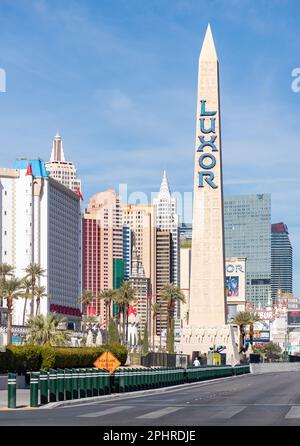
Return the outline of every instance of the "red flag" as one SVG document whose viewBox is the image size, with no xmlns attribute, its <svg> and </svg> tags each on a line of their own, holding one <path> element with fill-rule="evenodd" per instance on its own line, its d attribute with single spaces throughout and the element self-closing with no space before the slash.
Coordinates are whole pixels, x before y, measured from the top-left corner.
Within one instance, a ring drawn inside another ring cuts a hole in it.
<svg viewBox="0 0 300 446">
<path fill-rule="evenodd" d="M 89 316 L 94 316 L 96 312 L 95 313 L 95 308 L 94 307 L 90 307 L 89 310 Z"/>
<path fill-rule="evenodd" d="M 79 195 L 79 198 L 83 201 L 84 200 L 80 190 L 78 187 L 75 192 L 77 195 L 78 197 Z"/>
<path fill-rule="evenodd" d="M 32 170 L 30 162 L 28 164 L 26 175 L 29 175 L 33 176 Z"/>
<path fill-rule="evenodd" d="M 130 305 L 129 308 L 128 313 L 128 315 L 129 317 L 132 313 L 135 317 L 136 315 L 136 311 L 133 305 Z"/>
</svg>

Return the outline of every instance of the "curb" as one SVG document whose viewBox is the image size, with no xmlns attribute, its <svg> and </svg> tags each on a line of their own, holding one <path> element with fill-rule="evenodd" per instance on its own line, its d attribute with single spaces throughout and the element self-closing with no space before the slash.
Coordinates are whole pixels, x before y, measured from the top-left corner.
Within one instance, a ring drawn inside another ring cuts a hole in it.
<svg viewBox="0 0 300 446">
<path fill-rule="evenodd" d="M 152 395 L 170 392 L 170 393 L 197 386 L 203 386 L 208 385 L 212 383 L 221 382 L 225 380 L 240 378 L 251 375 L 251 373 L 246 373 L 248 374 L 212 379 L 210 380 L 181 384 L 173 386 L 154 389 L 145 390 L 123 393 L 119 393 L 99 396 L 79 399 L 57 402 L 49 403 L 46 405 L 41 406 L 38 408 L 43 410 L 47 409 L 51 409 L 67 407 L 74 405 L 83 405 L 93 403 L 109 401 L 122 400 L 126 399 L 137 398 L 147 395 Z"/>
</svg>

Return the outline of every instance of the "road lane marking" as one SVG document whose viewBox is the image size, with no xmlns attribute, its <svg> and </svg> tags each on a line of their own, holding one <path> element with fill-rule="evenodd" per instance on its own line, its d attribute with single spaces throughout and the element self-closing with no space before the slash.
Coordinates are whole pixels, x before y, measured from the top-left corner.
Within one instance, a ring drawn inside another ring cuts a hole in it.
<svg viewBox="0 0 300 446">
<path fill-rule="evenodd" d="M 173 413 L 183 408 L 181 407 L 168 407 L 163 409 L 154 411 L 137 417 L 137 419 L 154 419 L 162 417 L 171 413 Z"/>
<path fill-rule="evenodd" d="M 103 416 L 119 412 L 133 408 L 135 406 L 117 406 L 119 407 L 115 407 L 108 409 L 96 412 L 88 413 L 80 415 L 77 416 L 79 417 L 83 417 L 94 418 Z"/>
<path fill-rule="evenodd" d="M 285 416 L 286 419 L 300 418 L 300 406 L 292 406 Z"/>
<path fill-rule="evenodd" d="M 216 419 L 229 419 L 236 415 L 242 411 L 247 407 L 245 406 L 230 406 L 232 407 L 227 407 L 227 408 L 211 416 L 211 418 Z"/>
</svg>

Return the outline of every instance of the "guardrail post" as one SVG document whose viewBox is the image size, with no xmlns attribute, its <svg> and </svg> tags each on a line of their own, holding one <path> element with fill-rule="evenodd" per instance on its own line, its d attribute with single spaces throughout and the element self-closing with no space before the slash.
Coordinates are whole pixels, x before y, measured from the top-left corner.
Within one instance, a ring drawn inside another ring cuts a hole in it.
<svg viewBox="0 0 300 446">
<path fill-rule="evenodd" d="M 79 397 L 79 391 L 78 393 L 79 385 L 79 373 L 77 369 L 73 368 L 71 371 L 72 375 L 72 399 L 78 399 Z"/>
<path fill-rule="evenodd" d="M 53 369 L 49 369 L 49 398 L 50 402 L 56 402 L 57 400 L 57 371 Z"/>
<path fill-rule="evenodd" d="M 31 372 L 30 379 L 30 407 L 38 407 L 38 396 L 39 378 L 39 374 L 37 373 Z"/>
<path fill-rule="evenodd" d="M 67 400 L 71 400 L 73 397 L 73 384 L 72 371 L 69 369 L 65 369 L 65 399 Z"/>
<path fill-rule="evenodd" d="M 58 401 L 64 401 L 65 399 L 65 373 L 63 369 L 57 369 L 57 383 L 58 397 Z"/>
<path fill-rule="evenodd" d="M 16 373 L 13 373 L 9 372 L 8 375 L 8 408 L 16 408 Z"/>
<path fill-rule="evenodd" d="M 86 396 L 86 382 L 85 373 L 85 369 L 80 369 L 78 370 L 79 374 L 79 398 L 85 398 Z"/>
<path fill-rule="evenodd" d="M 46 404 L 49 402 L 48 397 L 48 372 L 44 370 L 40 370 L 40 401 L 41 405 Z"/>
<path fill-rule="evenodd" d="M 94 368 L 92 370 L 92 394 L 93 396 L 97 396 L 99 395 L 98 382 L 98 369 Z"/>
<path fill-rule="evenodd" d="M 86 389 L 86 393 L 87 397 L 91 397 L 92 395 L 92 377 L 91 370 L 92 369 L 88 368 L 86 370 L 86 385 L 87 383 Z"/>
</svg>

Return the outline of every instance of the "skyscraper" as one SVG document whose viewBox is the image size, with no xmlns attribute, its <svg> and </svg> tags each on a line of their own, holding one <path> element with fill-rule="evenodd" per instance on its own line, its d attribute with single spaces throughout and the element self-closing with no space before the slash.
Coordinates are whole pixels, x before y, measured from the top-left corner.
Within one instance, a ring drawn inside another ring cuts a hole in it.
<svg viewBox="0 0 300 446">
<path fill-rule="evenodd" d="M 154 303 L 151 297 L 155 293 L 156 287 L 156 229 L 155 225 L 156 221 L 155 209 L 155 205 L 131 204 L 124 204 L 122 207 L 123 227 L 125 225 L 130 228 L 132 239 L 132 247 L 134 245 L 136 257 L 144 271 L 145 278 L 149 279 L 149 285 L 148 289 L 149 293 L 148 306 L 141 304 L 138 308 L 138 313 L 137 315 L 142 321 L 149 320 L 148 334 L 151 330 L 150 321 L 146 311 Z"/>
<path fill-rule="evenodd" d="M 45 287 L 46 296 L 41 299 L 39 308 L 24 299 L 18 299 L 14 304 L 13 324 L 22 325 L 30 313 L 37 313 L 46 314 L 53 312 L 66 316 L 68 320 L 79 327 L 81 313 L 78 299 L 81 293 L 81 218 L 79 198 L 76 194 L 49 176 L 44 164 L 41 160 L 17 159 L 15 165 L 15 169 L 0 169 L 1 199 L 1 262 L 10 264 L 14 266 L 16 276 L 22 278 L 25 274 L 24 269 L 31 263 L 38 263 L 47 273 L 39 279 L 38 284 Z"/>
<path fill-rule="evenodd" d="M 127 280 L 129 279 L 131 271 L 132 255 L 132 233 L 129 225 L 123 225 L 123 250 L 124 270 L 124 279 Z"/>
<path fill-rule="evenodd" d="M 77 178 L 77 170 L 74 164 L 70 161 L 66 161 L 64 153 L 62 140 L 61 136 L 57 133 L 54 138 L 50 161 L 45 163 L 47 169 L 51 177 L 70 189 L 75 192 L 79 190 L 81 192 L 81 180 Z"/>
<path fill-rule="evenodd" d="M 86 290 L 91 290 L 95 296 L 101 291 L 119 287 L 124 277 L 123 252 L 123 248 L 122 237 L 123 237 L 120 199 L 116 194 L 114 190 L 110 189 L 106 191 L 97 193 L 90 199 L 83 221 L 83 288 Z M 101 323 L 107 323 L 104 302 L 95 299 L 91 307 L 94 309 L 93 314 L 101 316 Z"/>
<path fill-rule="evenodd" d="M 180 269 L 179 258 L 180 249 L 179 242 L 179 216 L 177 213 L 177 205 L 176 198 L 171 196 L 171 193 L 167 177 L 166 171 L 164 171 L 159 193 L 157 197 L 153 200 L 153 204 L 156 205 L 156 225 L 159 230 L 164 231 L 169 231 L 171 234 L 171 282 L 179 286 L 179 267 Z"/>
<path fill-rule="evenodd" d="M 246 285 L 246 302 L 253 302 L 255 309 L 259 306 L 266 306 L 270 298 L 271 288 L 271 194 L 256 194 L 254 195 L 242 195 L 226 196 L 224 200 L 225 230 L 225 248 L 226 258 L 233 257 L 247 257 Z"/>
<path fill-rule="evenodd" d="M 135 245 L 133 245 L 132 250 L 131 267 L 130 278 L 129 280 L 135 293 L 135 299 L 137 300 L 137 304 L 135 308 L 139 317 L 139 328 L 138 326 L 139 333 L 142 339 L 144 331 L 145 324 L 148 323 L 147 327 L 150 327 L 151 299 L 149 299 L 150 293 L 150 279 L 146 277 L 142 263 L 136 251 Z"/>
<path fill-rule="evenodd" d="M 286 226 L 283 222 L 271 225 L 271 278 L 272 298 L 275 299 L 279 289 L 283 292 L 293 293 L 293 251 L 289 236 L 287 225 Z"/>
<path fill-rule="evenodd" d="M 167 308 L 167 302 L 161 298 L 160 293 L 162 286 L 171 282 L 172 269 L 171 268 L 172 256 L 171 243 L 172 237 L 170 231 L 160 231 L 158 228 L 156 238 L 156 301 L 159 305 L 159 314 L 156 320 L 156 335 L 160 335 L 162 330 L 167 328 L 167 319 L 168 315 Z"/>
</svg>

